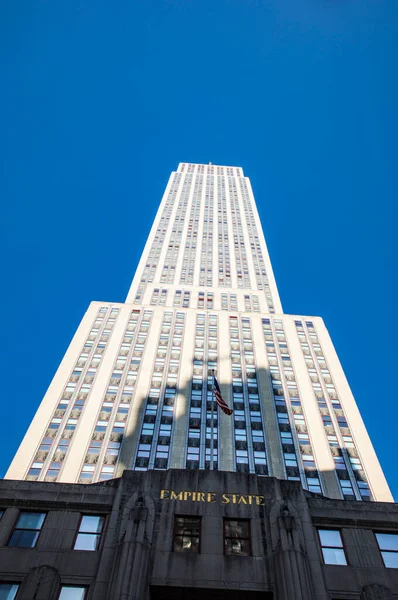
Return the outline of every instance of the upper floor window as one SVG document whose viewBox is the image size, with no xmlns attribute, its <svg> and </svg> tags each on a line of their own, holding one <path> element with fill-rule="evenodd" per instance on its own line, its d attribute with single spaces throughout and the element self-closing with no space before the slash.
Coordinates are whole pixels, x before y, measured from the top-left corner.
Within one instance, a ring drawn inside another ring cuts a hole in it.
<svg viewBox="0 0 398 600">
<path fill-rule="evenodd" d="M 46 514 L 47 513 L 29 512 L 21 512 L 8 544 L 9 546 L 20 547 L 27 547 L 32 548 L 36 545 Z"/>
<path fill-rule="evenodd" d="M 84 600 L 86 596 L 87 587 L 73 586 L 66 585 L 61 587 L 60 595 L 58 596 L 59 600 Z"/>
<path fill-rule="evenodd" d="M 104 521 L 104 516 L 83 515 L 80 524 L 77 536 L 74 545 L 74 549 L 79 550 L 85 550 L 94 551 L 98 549 Z"/>
<path fill-rule="evenodd" d="M 347 565 L 347 562 L 341 535 L 340 530 L 320 529 L 318 530 L 324 562 L 325 564 L 342 565 Z"/>
<path fill-rule="evenodd" d="M 242 519 L 224 519 L 224 550 L 225 554 L 230 555 L 251 556 L 250 524 L 250 521 Z"/>
<path fill-rule="evenodd" d="M 198 553 L 200 549 L 200 533 L 201 521 L 200 517 L 190 517 L 176 516 L 174 522 L 174 539 L 173 550 L 179 552 L 189 552 Z"/>
<path fill-rule="evenodd" d="M 388 533 L 377 533 L 375 534 L 378 544 L 385 566 L 389 568 L 398 568 L 398 534 Z"/>
</svg>

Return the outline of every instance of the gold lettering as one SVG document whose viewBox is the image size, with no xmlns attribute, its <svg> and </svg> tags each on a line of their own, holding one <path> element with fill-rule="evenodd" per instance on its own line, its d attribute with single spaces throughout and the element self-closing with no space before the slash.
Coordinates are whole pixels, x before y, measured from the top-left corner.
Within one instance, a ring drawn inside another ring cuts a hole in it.
<svg viewBox="0 0 398 600">
<path fill-rule="evenodd" d="M 186 501 L 190 499 L 195 502 L 202 502 L 213 503 L 217 501 L 217 493 L 213 492 L 185 491 L 176 492 L 172 490 L 162 489 L 160 492 L 160 500 L 173 500 Z M 247 494 L 242 495 L 234 493 L 223 493 L 221 496 L 221 504 L 228 504 L 232 502 L 234 504 L 249 504 L 251 505 L 255 503 L 257 506 L 261 506 L 265 505 L 265 496 L 261 495 Z"/>
<path fill-rule="evenodd" d="M 177 494 L 173 491 L 171 491 L 170 498 L 172 500 L 183 500 L 183 493 L 181 490 L 181 492 Z"/>
</svg>

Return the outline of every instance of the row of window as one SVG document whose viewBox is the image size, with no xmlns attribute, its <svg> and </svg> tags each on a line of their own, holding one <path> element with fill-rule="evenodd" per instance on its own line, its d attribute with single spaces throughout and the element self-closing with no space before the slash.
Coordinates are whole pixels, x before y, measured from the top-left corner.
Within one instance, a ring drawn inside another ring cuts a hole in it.
<svg viewBox="0 0 398 600">
<path fill-rule="evenodd" d="M 21 511 L 8 541 L 8 547 L 29 548 L 35 548 L 46 517 L 46 513 Z M 251 556 L 250 519 L 244 519 L 224 518 L 224 553 L 230 555 Z M 201 523 L 201 517 L 193 516 L 174 516 L 173 550 L 179 552 L 200 552 Z M 105 517 L 101 515 L 92 515 L 82 514 L 73 545 L 74 550 L 94 551 L 98 550 L 104 527 Z M 318 528 L 318 532 L 323 559 L 325 564 L 340 565 L 348 564 L 341 531 L 337 529 Z M 376 540 L 385 566 L 391 568 L 398 568 L 398 534 L 385 532 L 375 532 Z M 0 519 L 4 511 L 0 511 Z"/>
<path fill-rule="evenodd" d="M 136 381 L 138 376 L 152 317 L 152 311 L 146 310 L 141 314 L 139 310 L 133 310 L 130 315 L 108 384 L 104 399 L 97 415 L 97 420 L 82 468 L 79 481 L 86 483 L 108 480 L 114 477 L 130 409 L 134 398 Z"/>
<path fill-rule="evenodd" d="M 310 439 L 308 428 L 302 406 L 301 400 L 282 321 L 278 319 L 262 319 L 263 331 L 270 372 L 271 382 L 282 450 L 284 459 L 286 475 L 288 479 L 300 481 L 304 487 L 315 493 L 322 493 L 321 484 Z"/>
<path fill-rule="evenodd" d="M 231 267 L 229 245 L 228 220 L 228 215 L 226 195 L 225 178 L 217 178 L 219 186 L 218 201 L 218 250 L 218 287 L 231 287 Z"/>
<path fill-rule="evenodd" d="M 216 174 L 219 176 L 223 176 L 223 175 L 240 177 L 244 175 L 240 167 L 231 167 L 213 166 L 210 162 L 209 165 L 190 163 L 180 163 L 178 171 L 182 173 L 186 171 L 189 173 L 195 173 L 195 172 L 203 174 Z"/>
<path fill-rule="evenodd" d="M 251 289 L 249 270 L 246 249 L 243 232 L 243 222 L 239 202 L 236 181 L 234 178 L 228 177 L 228 183 L 230 202 L 230 208 L 232 221 L 233 237 L 234 246 L 238 288 Z"/>
<path fill-rule="evenodd" d="M 134 301 L 137 305 L 141 303 L 146 286 L 147 283 L 152 283 L 154 279 L 165 237 L 168 227 L 170 218 L 182 176 L 182 173 L 176 173 L 173 177 L 170 188 L 154 238 L 141 278 Z"/>
<path fill-rule="evenodd" d="M 197 252 L 197 241 L 199 221 L 203 183 L 203 176 L 198 174 L 195 181 L 191 209 L 188 225 L 188 229 L 180 277 L 180 284 L 185 284 L 192 285 L 194 276 L 196 256 Z"/>
<path fill-rule="evenodd" d="M 257 289 L 264 290 L 267 302 L 269 312 L 274 314 L 275 310 L 273 300 L 270 291 L 266 269 L 255 219 L 251 200 L 249 194 L 247 183 L 245 179 L 241 178 L 239 181 L 240 187 L 248 230 L 253 262 L 256 276 Z"/>
<path fill-rule="evenodd" d="M 250 521 L 245 519 L 239 519 L 223 518 L 223 525 L 224 554 L 238 556 L 251 556 L 251 550 Z M 200 553 L 201 526 L 201 517 L 181 516 L 174 516 L 174 522 L 173 545 L 173 551 L 179 552 Z"/>
<path fill-rule="evenodd" d="M 107 317 L 108 307 L 104 306 L 100 308 L 81 352 L 66 385 L 39 447 L 26 476 L 28 480 L 44 479 L 53 481 L 58 477 L 63 461 L 70 445 L 71 440 L 85 406 L 93 384 L 94 380 L 119 312 L 119 308 L 111 308 Z"/>
<path fill-rule="evenodd" d="M 165 311 L 163 319 L 152 376 L 141 427 L 141 433 L 133 468 L 139 470 L 156 469 L 163 470 L 168 468 L 170 452 L 170 446 L 179 369 L 185 317 L 184 313 L 177 312 L 173 320 L 173 312 Z"/>
<path fill-rule="evenodd" d="M 224 555 L 249 556 L 252 554 L 250 523 L 250 519 L 243 519 L 223 518 L 223 533 Z M 201 536 L 201 517 L 183 516 L 174 516 L 173 551 L 180 552 L 200 553 Z M 349 565 L 344 547 L 341 530 L 336 529 L 318 528 L 319 542 L 324 563 L 330 565 Z M 390 568 L 398 568 L 398 534 L 381 532 L 375 532 L 375 536 L 385 567 Z"/>
<path fill-rule="evenodd" d="M 244 294 L 243 297 L 238 299 L 237 295 L 233 293 L 221 293 L 221 309 L 237 311 L 239 305 L 243 312 L 260 312 L 259 296 L 255 294 Z M 198 291 L 196 308 L 211 310 L 215 308 L 214 302 L 215 294 L 212 292 Z M 173 306 L 186 308 L 190 308 L 191 292 L 188 290 L 177 289 L 174 295 Z M 154 288 L 150 301 L 151 305 L 165 306 L 167 300 L 168 288 Z"/>
<path fill-rule="evenodd" d="M 296 320 L 295 325 L 316 400 L 335 465 L 335 471 L 342 495 L 344 499 L 371 500 L 371 492 L 344 412 L 321 346 L 318 337 L 316 329 L 312 321 L 302 321 Z"/>
<path fill-rule="evenodd" d="M 11 547 L 28 548 L 35 548 L 46 517 L 46 513 L 42 512 L 26 512 L 22 511 L 19 515 L 8 541 L 7 545 Z M 88 515 L 82 514 L 73 545 L 74 550 L 96 551 L 99 547 L 102 532 L 104 527 L 105 517 L 100 515 Z M 0 510 L 0 518 L 5 511 Z"/>
<path fill-rule="evenodd" d="M 160 279 L 160 283 L 174 283 L 175 271 L 177 264 L 181 244 L 182 232 L 184 227 L 185 215 L 187 210 L 189 194 L 193 176 L 191 174 L 187 174 L 184 180 L 173 224 Z"/>
<path fill-rule="evenodd" d="M 188 426 L 188 438 L 186 462 L 186 467 L 190 469 L 218 469 L 218 412 L 213 395 L 213 372 L 216 377 L 217 375 L 218 320 L 215 314 L 198 313 L 196 320 L 195 341 L 193 367 L 193 375 L 190 394 L 190 404 Z M 211 449 L 211 441 L 213 435 L 213 453 Z"/>
<path fill-rule="evenodd" d="M 255 473 L 259 475 L 267 475 L 268 471 L 263 420 L 259 397 L 259 391 L 255 363 L 254 348 L 250 323 L 250 319 L 231 316 L 229 322 L 231 349 L 232 397 L 234 414 L 235 462 L 237 471 Z"/>
<path fill-rule="evenodd" d="M 342 534 L 340 530 L 324 529 L 318 529 L 319 536 L 323 559 L 325 564 L 340 565 L 348 565 L 348 561 L 343 542 Z M 398 534 L 381 532 L 375 532 L 376 539 L 385 567 L 392 568 L 398 568 Z"/>
<path fill-rule="evenodd" d="M 83 586 L 61 585 L 60 592 L 59 590 L 58 600 L 84 600 L 86 597 L 87 587 Z M 19 583 L 0 582 L 0 600 L 18 600 L 18 592 L 20 587 Z"/>
<path fill-rule="evenodd" d="M 204 215 L 202 241 L 200 260 L 199 284 L 202 286 L 207 286 L 212 287 L 213 283 L 213 223 L 214 201 L 214 180 L 213 176 L 209 176 L 206 180 Z"/>
</svg>

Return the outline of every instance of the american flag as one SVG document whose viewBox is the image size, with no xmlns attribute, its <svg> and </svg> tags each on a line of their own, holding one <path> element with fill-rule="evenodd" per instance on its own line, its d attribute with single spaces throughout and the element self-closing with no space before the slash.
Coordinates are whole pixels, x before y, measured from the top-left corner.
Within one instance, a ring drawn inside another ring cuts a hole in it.
<svg viewBox="0 0 398 600">
<path fill-rule="evenodd" d="M 230 408 L 222 397 L 221 392 L 219 385 L 215 376 L 213 376 L 213 392 L 217 403 L 221 410 L 226 414 L 230 416 L 233 412 L 234 411 Z"/>
</svg>

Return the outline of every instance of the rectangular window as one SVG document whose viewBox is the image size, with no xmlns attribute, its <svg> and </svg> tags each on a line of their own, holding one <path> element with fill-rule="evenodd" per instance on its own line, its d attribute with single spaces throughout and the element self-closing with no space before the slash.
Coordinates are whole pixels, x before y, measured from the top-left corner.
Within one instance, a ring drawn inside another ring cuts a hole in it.
<svg viewBox="0 0 398 600">
<path fill-rule="evenodd" d="M 174 537 L 173 550 L 176 552 L 187 552 L 198 553 L 200 549 L 200 535 L 201 521 L 200 517 L 191 517 L 175 516 L 174 525 Z"/>
<path fill-rule="evenodd" d="M 32 548 L 36 545 L 46 514 L 47 513 L 30 512 L 21 512 L 18 519 L 7 546 Z"/>
<path fill-rule="evenodd" d="M 250 524 L 250 521 L 242 519 L 224 519 L 224 551 L 226 555 L 251 556 Z"/>
<path fill-rule="evenodd" d="M 388 533 L 376 533 L 375 535 L 384 563 L 385 567 L 390 568 L 398 568 L 398 534 Z"/>
<path fill-rule="evenodd" d="M 87 515 L 83 515 L 80 524 L 74 547 L 75 550 L 83 550 L 94 551 L 98 549 L 104 522 L 104 516 Z"/>
<path fill-rule="evenodd" d="M 14 600 L 18 591 L 19 588 L 19 584 L 13 583 L 0 583 L 0 600 Z"/>
<path fill-rule="evenodd" d="M 61 587 L 60 595 L 59 596 L 59 600 L 84 600 L 86 593 L 87 588 L 78 586 L 70 586 L 66 585 Z"/>
<path fill-rule="evenodd" d="M 325 564 L 342 565 L 347 565 L 347 562 L 344 549 L 340 531 L 338 530 L 318 529 L 324 562 Z"/>
</svg>

